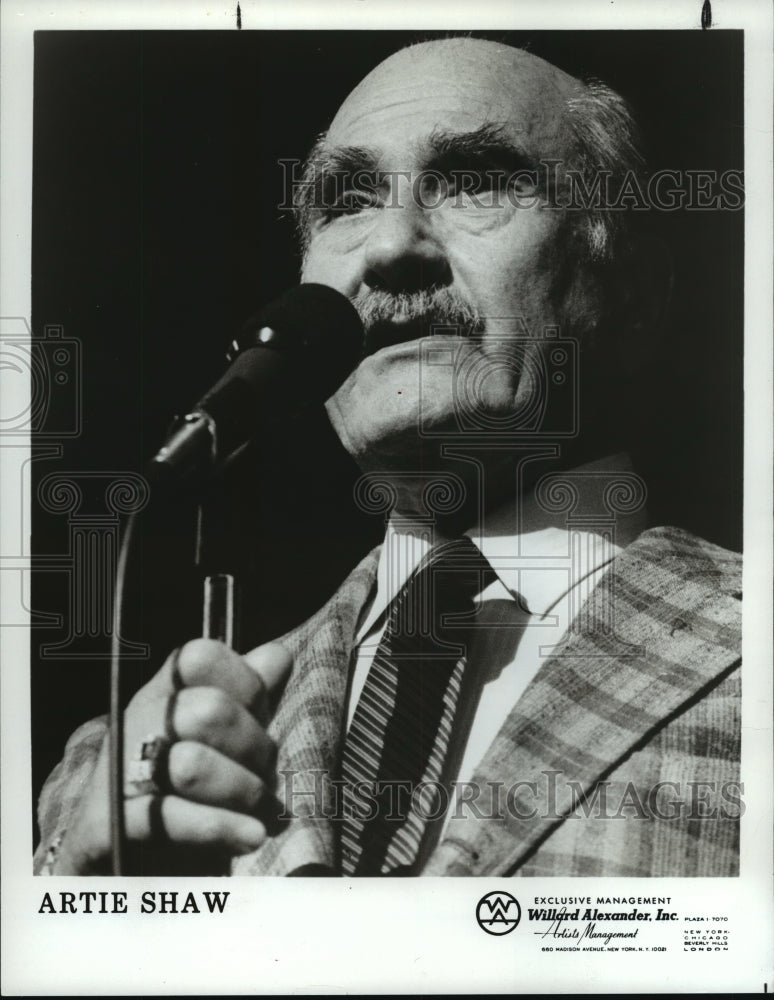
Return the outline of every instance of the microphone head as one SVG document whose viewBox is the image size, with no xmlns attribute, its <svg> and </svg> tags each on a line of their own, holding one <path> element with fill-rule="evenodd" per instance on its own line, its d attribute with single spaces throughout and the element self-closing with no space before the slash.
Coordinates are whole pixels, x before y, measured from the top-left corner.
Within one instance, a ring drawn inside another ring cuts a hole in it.
<svg viewBox="0 0 774 1000">
<path fill-rule="evenodd" d="M 301 378 L 312 391 L 316 401 L 323 402 L 337 389 L 363 356 L 364 332 L 361 320 L 354 306 L 343 294 L 328 286 L 316 283 L 307 283 L 293 287 L 261 310 L 245 324 L 233 344 L 228 356 L 230 361 L 248 348 L 260 346 L 279 351 L 292 366 L 296 378 Z"/>
<path fill-rule="evenodd" d="M 294 287 L 247 322 L 234 342 L 229 358 L 231 365 L 215 385 L 177 425 L 151 463 L 154 476 L 179 479 L 211 473 L 216 466 L 223 466 L 254 436 L 311 406 L 321 404 L 331 396 L 363 357 L 364 330 L 356 309 L 344 295 L 327 286 L 310 283 Z"/>
</svg>

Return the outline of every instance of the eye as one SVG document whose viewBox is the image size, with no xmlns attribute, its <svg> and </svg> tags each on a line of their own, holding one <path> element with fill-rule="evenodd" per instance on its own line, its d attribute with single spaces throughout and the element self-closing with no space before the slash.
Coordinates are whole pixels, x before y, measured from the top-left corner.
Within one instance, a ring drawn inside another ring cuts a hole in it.
<svg viewBox="0 0 774 1000">
<path fill-rule="evenodd" d="M 459 168 L 449 172 L 448 194 L 455 207 L 470 209 L 498 207 L 504 205 L 509 200 L 534 195 L 538 188 L 538 181 L 536 171 L 523 168 L 508 169 L 501 165 L 486 165 L 473 167 Z"/>
<path fill-rule="evenodd" d="M 327 207 L 329 217 L 354 214 L 377 205 L 378 199 L 375 191 L 363 189 L 350 189 L 342 192 L 336 197 L 332 204 Z"/>
<path fill-rule="evenodd" d="M 452 188 L 455 193 L 476 195 L 487 191 L 500 190 L 503 184 L 502 172 L 496 170 L 471 169 L 454 173 L 453 178 Z"/>
<path fill-rule="evenodd" d="M 507 184 L 508 190 L 512 192 L 517 196 L 531 196 L 537 194 L 540 188 L 540 182 L 537 171 L 532 169 L 519 169 L 511 173 L 508 178 Z"/>
<path fill-rule="evenodd" d="M 317 206 L 319 210 L 318 218 L 326 223 L 341 217 L 355 215 L 379 204 L 379 178 L 373 171 L 360 170 L 352 171 L 329 172 L 320 191 L 321 196 Z"/>
<path fill-rule="evenodd" d="M 499 192 L 503 189 L 503 179 L 502 172 L 494 169 L 476 168 L 465 168 L 452 171 L 449 176 L 448 194 L 449 204 L 455 208 L 472 210 L 497 206 Z"/>
<path fill-rule="evenodd" d="M 339 188 L 334 191 L 322 192 L 319 201 L 309 215 L 311 231 L 316 231 L 344 218 L 356 216 L 368 209 L 378 207 L 379 199 L 375 191 L 362 188 Z"/>
</svg>

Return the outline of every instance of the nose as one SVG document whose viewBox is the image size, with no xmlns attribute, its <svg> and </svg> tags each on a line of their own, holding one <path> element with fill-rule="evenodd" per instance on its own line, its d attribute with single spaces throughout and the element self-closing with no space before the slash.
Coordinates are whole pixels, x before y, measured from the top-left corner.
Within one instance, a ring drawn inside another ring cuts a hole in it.
<svg viewBox="0 0 774 1000">
<path fill-rule="evenodd" d="M 379 211 L 365 249 L 365 283 L 369 288 L 385 290 L 395 293 L 416 291 L 451 283 L 451 270 L 443 244 L 432 230 L 429 208 L 425 208 L 413 198 L 411 185 L 407 183 L 401 186 L 399 198 L 394 197 Z"/>
</svg>

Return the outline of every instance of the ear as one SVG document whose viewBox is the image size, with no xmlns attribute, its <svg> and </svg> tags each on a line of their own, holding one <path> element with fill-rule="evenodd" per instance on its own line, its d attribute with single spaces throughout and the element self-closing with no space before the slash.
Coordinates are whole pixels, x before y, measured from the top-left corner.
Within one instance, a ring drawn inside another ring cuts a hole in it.
<svg viewBox="0 0 774 1000">
<path fill-rule="evenodd" d="M 609 299 L 611 306 L 606 318 L 609 333 L 608 346 L 619 371 L 627 375 L 632 375 L 653 361 L 661 348 L 666 325 L 674 278 L 673 258 L 667 245 L 659 238 L 651 234 L 638 234 L 621 250 L 609 276 Z"/>
</svg>

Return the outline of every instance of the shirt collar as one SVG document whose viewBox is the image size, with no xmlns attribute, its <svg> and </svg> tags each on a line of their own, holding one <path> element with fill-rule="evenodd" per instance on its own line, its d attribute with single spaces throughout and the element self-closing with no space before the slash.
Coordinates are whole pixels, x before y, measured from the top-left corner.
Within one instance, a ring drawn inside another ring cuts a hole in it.
<svg viewBox="0 0 774 1000">
<path fill-rule="evenodd" d="M 604 520 L 601 516 L 598 486 L 600 475 L 632 471 L 626 454 L 617 454 L 584 465 L 569 471 L 578 492 L 572 510 L 588 528 L 568 528 L 566 511 L 547 511 L 532 494 L 520 503 L 509 502 L 485 516 L 484 520 L 465 533 L 486 557 L 499 579 L 482 596 L 520 596 L 532 615 L 543 616 L 582 579 L 600 571 L 644 530 L 647 518 L 644 509 L 615 515 L 615 536 L 600 528 Z M 432 545 L 442 540 L 432 527 L 402 519 L 393 518 L 389 521 L 379 561 L 374 600 L 358 631 L 358 638 L 362 638 L 376 623 Z M 502 595 L 503 586 L 509 595 Z"/>
</svg>

